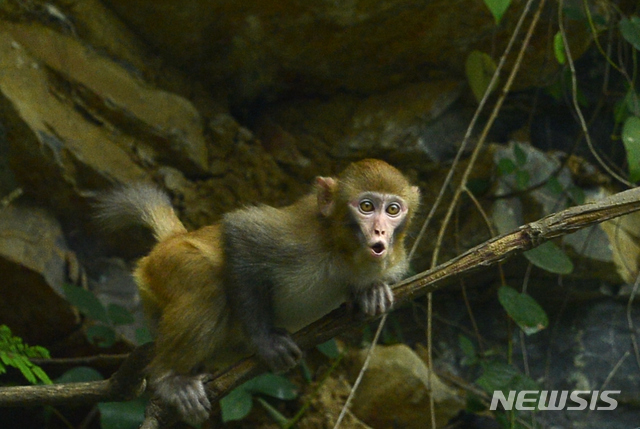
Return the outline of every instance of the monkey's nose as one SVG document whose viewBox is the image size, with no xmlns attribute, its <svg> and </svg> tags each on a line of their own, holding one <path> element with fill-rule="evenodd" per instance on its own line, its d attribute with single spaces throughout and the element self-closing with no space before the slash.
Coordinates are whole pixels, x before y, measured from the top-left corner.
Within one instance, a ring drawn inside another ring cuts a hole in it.
<svg viewBox="0 0 640 429">
<path fill-rule="evenodd" d="M 377 235 L 385 235 L 385 230 L 379 229 L 374 229 L 374 233 Z"/>
</svg>

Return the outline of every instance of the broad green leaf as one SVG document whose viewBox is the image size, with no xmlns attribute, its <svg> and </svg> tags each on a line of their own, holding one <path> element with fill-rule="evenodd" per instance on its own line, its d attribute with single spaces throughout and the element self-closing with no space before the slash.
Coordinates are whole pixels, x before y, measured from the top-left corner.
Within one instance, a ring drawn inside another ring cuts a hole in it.
<svg viewBox="0 0 640 429">
<path fill-rule="evenodd" d="M 502 286 L 498 291 L 498 297 L 501 304 L 508 314 L 527 335 L 533 334 L 547 327 L 548 323 L 548 318 L 545 312 L 535 300 L 529 295 L 520 293 L 514 289 L 507 286 Z"/>
<path fill-rule="evenodd" d="M 475 348 L 472 341 L 467 337 L 463 335 L 459 335 L 458 340 L 459 345 L 461 349 L 465 356 L 462 360 L 461 364 L 464 366 L 476 364 L 477 360 L 477 356 Z"/>
<path fill-rule="evenodd" d="M 497 166 L 498 170 L 501 175 L 507 175 L 513 173 L 517 168 L 516 164 L 509 158 L 501 158 L 498 162 Z"/>
<path fill-rule="evenodd" d="M 144 327 L 136 329 L 135 334 L 136 342 L 138 345 L 142 345 L 146 343 L 151 342 L 153 341 L 153 337 L 149 329 L 148 329 Z"/>
<path fill-rule="evenodd" d="M 627 106 L 628 110 L 632 115 L 636 116 L 640 116 L 640 97 L 637 92 L 634 91 L 630 88 L 625 96 L 624 100 Z"/>
<path fill-rule="evenodd" d="M 336 342 L 335 339 L 332 339 L 315 347 L 326 356 L 331 359 L 336 359 L 341 355 Z"/>
<path fill-rule="evenodd" d="M 575 204 L 580 205 L 585 203 L 586 199 L 586 197 L 584 191 L 579 187 L 574 185 L 570 185 L 567 189 L 568 194 L 570 198 Z"/>
<path fill-rule="evenodd" d="M 635 15 L 628 18 L 622 18 L 619 24 L 621 33 L 625 40 L 631 44 L 636 50 L 640 50 L 640 17 Z"/>
<path fill-rule="evenodd" d="M 96 324 L 91 326 L 86 330 L 86 334 L 90 342 L 100 347 L 106 348 L 111 347 L 115 343 L 116 339 L 116 334 L 113 328 L 109 327 L 110 326 Z"/>
<path fill-rule="evenodd" d="M 516 185 L 518 189 L 523 190 L 529 187 L 530 181 L 530 175 L 528 171 L 524 170 L 517 170 L 515 175 L 516 181 Z"/>
<path fill-rule="evenodd" d="M 488 54 L 475 50 L 468 55 L 465 66 L 467 79 L 473 93 L 478 103 L 482 98 L 487 90 L 492 91 L 496 88 L 489 88 L 490 81 L 497 67 L 493 59 Z"/>
<path fill-rule="evenodd" d="M 483 364 L 484 370 L 482 376 L 475 381 L 477 385 L 487 392 L 493 393 L 493 391 L 505 389 L 509 387 L 512 381 L 518 374 L 518 370 L 511 365 L 497 361 L 493 361 Z"/>
<path fill-rule="evenodd" d="M 566 61 L 564 42 L 561 32 L 557 32 L 554 37 L 554 53 L 557 60 L 559 64 L 564 65 Z"/>
<path fill-rule="evenodd" d="M 99 381 L 105 378 L 96 370 L 92 368 L 80 366 L 81 367 L 76 367 L 69 370 L 64 373 L 56 379 L 56 383 L 69 383 L 82 382 Z"/>
<path fill-rule="evenodd" d="M 126 402 L 107 402 L 99 403 L 98 407 L 100 411 L 100 425 L 101 429 L 138 429 L 144 420 L 144 416 L 146 403 L 143 399 L 137 399 Z"/>
<path fill-rule="evenodd" d="M 221 413 L 223 422 L 238 420 L 242 419 L 248 415 L 252 408 L 253 402 L 251 394 L 245 390 L 244 385 L 241 385 L 234 389 L 226 396 L 220 400 Z"/>
<path fill-rule="evenodd" d="M 512 0 L 484 0 L 485 3 L 494 17 L 496 24 L 499 24 L 503 16 L 510 4 Z"/>
<path fill-rule="evenodd" d="M 524 256 L 534 265 L 547 271 L 556 274 L 570 274 L 573 270 L 573 264 L 570 258 L 566 254 L 565 252 L 552 242 L 546 242 L 541 245 L 528 251 L 524 252 Z"/>
<path fill-rule="evenodd" d="M 271 373 L 265 373 L 250 380 L 242 385 L 248 391 L 252 393 L 261 393 L 278 399 L 287 400 L 291 400 L 296 398 L 298 393 L 296 385 L 285 377 Z"/>
<path fill-rule="evenodd" d="M 622 132 L 622 138 L 627 154 L 627 160 L 629 171 L 629 179 L 633 182 L 640 180 L 640 117 L 632 116 L 627 118 L 624 124 Z"/>
<path fill-rule="evenodd" d="M 109 323 L 109 318 L 106 309 L 93 293 L 82 288 L 69 284 L 65 284 L 63 287 L 67 299 L 72 305 L 76 306 L 81 313 L 90 318 L 107 324 Z"/>
<path fill-rule="evenodd" d="M 558 195 L 562 194 L 563 190 L 563 188 L 557 177 L 553 176 L 547 180 L 547 181 L 545 185 L 546 188 L 551 192 L 557 195 Z"/>
<path fill-rule="evenodd" d="M 108 305 L 107 310 L 109 318 L 114 325 L 126 325 L 134 323 L 135 320 L 131 312 L 125 308 L 119 305 L 112 303 Z"/>
<path fill-rule="evenodd" d="M 519 144 L 515 143 L 513 146 L 514 158 L 515 156 L 516 164 L 520 167 L 522 167 L 526 165 L 527 161 L 527 155 L 526 153 Z"/>
</svg>

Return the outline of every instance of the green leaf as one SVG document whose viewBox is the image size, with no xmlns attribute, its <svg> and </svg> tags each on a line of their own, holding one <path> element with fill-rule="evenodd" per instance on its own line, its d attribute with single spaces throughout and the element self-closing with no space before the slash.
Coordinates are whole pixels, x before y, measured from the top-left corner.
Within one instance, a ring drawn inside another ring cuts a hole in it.
<svg viewBox="0 0 640 429">
<path fill-rule="evenodd" d="M 514 158 L 515 156 L 516 164 L 520 167 L 522 167 L 526 165 L 527 161 L 527 155 L 526 153 L 519 144 L 515 143 L 513 146 Z"/>
<path fill-rule="evenodd" d="M 465 66 L 467 79 L 473 93 L 477 101 L 480 102 L 487 90 L 492 91 L 496 88 L 489 88 L 490 81 L 497 67 L 493 59 L 488 54 L 475 50 L 468 55 Z"/>
<path fill-rule="evenodd" d="M 135 334 L 136 342 L 138 345 L 142 345 L 146 343 L 151 342 L 154 340 L 152 335 L 148 328 L 144 327 L 136 329 Z"/>
<path fill-rule="evenodd" d="M 146 401 L 139 399 L 126 402 L 107 402 L 99 403 L 98 407 L 100 411 L 100 425 L 101 429 L 138 429 L 144 420 L 144 414 L 146 405 Z"/>
<path fill-rule="evenodd" d="M 524 170 L 517 170 L 515 175 L 517 188 L 521 190 L 528 188 L 530 181 L 530 175 L 528 171 Z"/>
<path fill-rule="evenodd" d="M 56 383 L 69 383 L 82 382 L 99 381 L 105 379 L 98 371 L 94 369 L 89 367 L 84 367 L 82 366 L 73 368 L 67 371 L 55 380 Z"/>
<path fill-rule="evenodd" d="M 484 370 L 482 376 L 476 380 L 476 384 L 485 391 L 491 393 L 497 390 L 502 390 L 508 388 L 513 380 L 519 373 L 517 369 L 511 365 L 497 361 L 483 363 Z"/>
<path fill-rule="evenodd" d="M 109 325 L 109 318 L 106 309 L 93 293 L 82 288 L 69 284 L 65 284 L 63 287 L 67 300 L 73 305 L 77 307 L 80 312 L 90 318 L 104 323 Z"/>
<path fill-rule="evenodd" d="M 545 184 L 545 187 L 551 192 L 557 195 L 561 195 L 563 191 L 563 188 L 557 177 L 553 176 L 551 177 L 549 177 L 549 178 Z"/>
<path fill-rule="evenodd" d="M 509 315 L 528 336 L 548 327 L 548 318 L 545 312 L 535 300 L 530 296 L 526 294 L 520 293 L 514 289 L 507 286 L 502 286 L 498 291 L 498 297 L 501 304 Z"/>
<path fill-rule="evenodd" d="M 537 247 L 524 252 L 524 256 L 534 265 L 547 271 L 556 274 L 570 274 L 573 270 L 573 264 L 571 260 L 562 249 L 559 248 L 555 243 L 548 241 Z"/>
<path fill-rule="evenodd" d="M 223 422 L 238 420 L 240 420 L 247 416 L 253 407 L 253 402 L 251 394 L 245 390 L 244 385 L 241 385 L 234 389 L 226 396 L 220 400 L 221 413 Z"/>
<path fill-rule="evenodd" d="M 563 66 L 566 62 L 566 57 L 565 52 L 564 41 L 561 33 L 558 31 L 554 37 L 554 52 L 557 62 Z"/>
<path fill-rule="evenodd" d="M 31 347 L 27 347 L 24 351 L 26 356 L 32 358 L 40 358 L 49 359 L 50 355 L 49 351 L 45 348 L 41 346 L 29 346 Z"/>
<path fill-rule="evenodd" d="M 504 14 L 508 8 L 512 0 L 484 0 L 485 3 L 494 17 L 497 26 L 499 24 Z"/>
<path fill-rule="evenodd" d="M 45 372 L 38 366 L 34 364 L 32 364 L 32 368 L 31 369 L 33 373 L 42 383 L 47 384 L 53 384 L 53 382 Z"/>
<path fill-rule="evenodd" d="M 91 326 L 86 330 L 86 334 L 88 338 L 91 343 L 100 347 L 106 348 L 110 347 L 115 343 L 116 339 L 116 334 L 113 328 L 103 325 L 96 324 Z"/>
<path fill-rule="evenodd" d="M 334 338 L 324 343 L 317 345 L 316 348 L 327 357 L 331 359 L 337 359 L 340 355 L 340 351 Z"/>
<path fill-rule="evenodd" d="M 467 337 L 463 335 L 459 335 L 458 340 L 459 345 L 462 351 L 465 355 L 461 363 L 463 366 L 474 365 L 477 361 L 477 356 L 475 348 L 472 341 Z"/>
<path fill-rule="evenodd" d="M 501 158 L 498 162 L 497 166 L 498 170 L 501 175 L 507 175 L 513 173 L 517 168 L 517 167 L 513 160 L 512 160 L 508 158 Z"/>
<path fill-rule="evenodd" d="M 627 154 L 627 160 L 629 171 L 629 179 L 633 182 L 640 180 L 640 117 L 632 116 L 627 118 L 624 124 L 622 132 L 622 138 Z"/>
<path fill-rule="evenodd" d="M 278 399 L 287 400 L 291 400 L 296 398 L 298 393 L 296 385 L 285 377 L 271 373 L 265 373 L 250 380 L 242 385 L 248 391 L 252 393 L 261 393 Z"/>
<path fill-rule="evenodd" d="M 640 17 L 634 15 L 630 19 L 624 18 L 621 19 L 619 24 L 621 33 L 625 40 L 631 44 L 636 50 L 640 50 Z"/>
<path fill-rule="evenodd" d="M 567 189 L 568 194 L 570 198 L 575 204 L 580 205 L 585 203 L 586 197 L 584 192 L 581 188 L 574 185 L 570 185 Z"/>
<path fill-rule="evenodd" d="M 32 384 L 36 384 L 37 380 L 30 367 L 32 364 L 26 357 L 22 356 L 14 356 L 12 362 L 12 366 L 20 370 L 20 371 L 24 377 L 28 381 Z"/>
<path fill-rule="evenodd" d="M 135 321 L 134 317 L 130 311 L 123 307 L 116 304 L 112 303 L 108 305 L 107 310 L 109 318 L 114 325 L 126 325 L 134 323 Z"/>
</svg>

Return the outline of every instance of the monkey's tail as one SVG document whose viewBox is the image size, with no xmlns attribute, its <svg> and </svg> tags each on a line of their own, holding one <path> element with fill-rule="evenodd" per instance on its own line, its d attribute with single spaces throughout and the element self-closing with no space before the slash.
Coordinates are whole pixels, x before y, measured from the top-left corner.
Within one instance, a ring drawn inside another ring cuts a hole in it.
<svg viewBox="0 0 640 429">
<path fill-rule="evenodd" d="M 113 231 L 117 229 L 132 225 L 142 225 L 151 229 L 156 240 L 161 241 L 173 235 L 188 232 L 177 216 L 166 193 L 154 186 L 146 184 L 138 184 L 136 185 L 128 185 L 104 194 L 98 198 L 96 205 L 96 219 L 106 228 Z"/>
</svg>

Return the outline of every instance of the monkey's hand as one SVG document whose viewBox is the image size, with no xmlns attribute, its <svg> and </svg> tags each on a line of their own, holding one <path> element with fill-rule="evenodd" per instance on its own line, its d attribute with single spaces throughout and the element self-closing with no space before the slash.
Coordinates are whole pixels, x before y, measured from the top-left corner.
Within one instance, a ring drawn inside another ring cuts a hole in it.
<svg viewBox="0 0 640 429">
<path fill-rule="evenodd" d="M 254 338 L 254 343 L 257 347 L 257 353 L 273 372 L 280 373 L 285 372 L 295 366 L 302 357 L 302 352 L 286 330 L 277 328 L 273 328 L 268 334 L 261 334 L 258 338 Z"/>
<path fill-rule="evenodd" d="M 366 289 L 354 292 L 354 304 L 367 316 L 376 316 L 385 313 L 392 307 L 394 299 L 393 297 L 393 293 L 389 285 L 383 282 L 379 282 Z"/>
<path fill-rule="evenodd" d="M 193 376 L 176 374 L 172 372 L 153 381 L 155 393 L 160 397 L 163 402 L 176 408 L 185 422 L 196 426 L 206 421 L 209 417 L 211 409 L 211 404 L 206 394 L 203 382 L 204 375 L 197 375 Z"/>
</svg>

